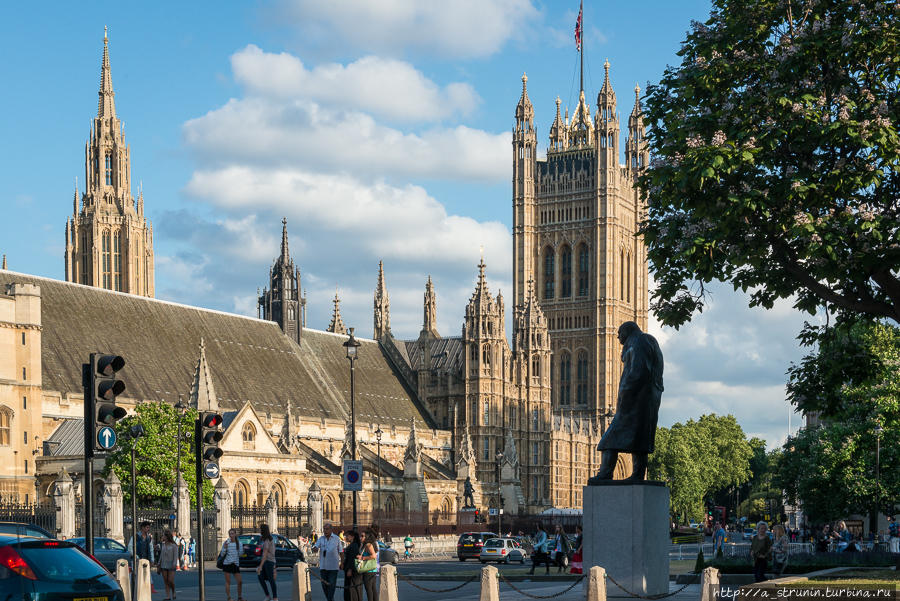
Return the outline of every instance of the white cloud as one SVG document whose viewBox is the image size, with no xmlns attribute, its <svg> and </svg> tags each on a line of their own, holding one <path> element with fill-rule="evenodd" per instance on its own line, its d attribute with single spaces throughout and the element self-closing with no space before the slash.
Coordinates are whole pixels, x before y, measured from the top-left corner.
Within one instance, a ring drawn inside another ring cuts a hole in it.
<svg viewBox="0 0 900 601">
<path fill-rule="evenodd" d="M 406 52 L 431 54 L 448 58 L 471 58 L 488 56 L 496 52 L 510 39 L 525 34 L 539 14 L 530 0 L 456 0 L 449 2 L 408 0 L 282 0 L 274 18 L 297 28 L 299 43 L 332 51 L 353 49 L 368 52 L 395 54 Z"/>
<path fill-rule="evenodd" d="M 299 58 L 287 53 L 267 53 L 252 44 L 232 56 L 231 61 L 235 79 L 244 86 L 250 95 L 284 99 L 310 99 L 332 108 L 359 110 L 400 122 L 422 122 L 437 121 L 457 115 L 467 115 L 479 104 L 480 98 L 470 84 L 457 82 L 451 83 L 442 88 L 408 63 L 403 61 L 372 56 L 363 57 L 347 65 L 329 62 L 308 70 Z"/>
<path fill-rule="evenodd" d="M 419 134 L 407 133 L 380 124 L 365 113 L 330 109 L 311 101 L 252 97 L 231 100 L 224 106 L 185 123 L 184 131 L 186 142 L 200 160 L 206 163 L 241 163 L 267 165 L 300 165 L 311 169 L 371 176 L 422 177 L 436 179 L 475 179 L 485 181 L 501 181 L 508 178 L 510 155 L 510 133 L 493 134 L 461 125 L 453 128 L 434 128 Z"/>
</svg>

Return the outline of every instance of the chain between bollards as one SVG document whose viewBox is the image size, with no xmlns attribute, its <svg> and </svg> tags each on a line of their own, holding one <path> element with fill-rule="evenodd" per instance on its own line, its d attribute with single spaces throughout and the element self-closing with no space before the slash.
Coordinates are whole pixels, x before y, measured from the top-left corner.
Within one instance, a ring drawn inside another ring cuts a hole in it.
<svg viewBox="0 0 900 601">
<path fill-rule="evenodd" d="M 630 596 L 636 598 L 651 600 L 653 601 L 667 598 L 678 594 L 683 591 L 689 586 L 696 583 L 696 580 L 700 578 L 701 574 L 695 574 L 695 578 L 675 591 L 667 593 L 655 595 L 641 595 L 630 591 L 616 581 L 607 572 L 606 576 L 609 580 L 624 592 Z"/>
<path fill-rule="evenodd" d="M 565 589 L 556 593 L 549 595 L 535 595 L 524 591 L 513 585 L 498 569 L 498 575 L 504 582 L 506 584 L 515 591 L 527 597 L 534 599 L 550 599 L 558 597 L 570 591 L 581 582 L 585 579 L 585 575 L 583 575 Z"/>
<path fill-rule="evenodd" d="M 425 592 L 436 593 L 444 593 L 456 591 L 480 578 L 480 573 L 474 575 L 464 582 L 459 585 L 445 589 L 433 589 L 417 585 L 413 580 L 403 575 L 398 572 L 397 575 L 398 579 L 406 582 L 416 588 Z"/>
</svg>

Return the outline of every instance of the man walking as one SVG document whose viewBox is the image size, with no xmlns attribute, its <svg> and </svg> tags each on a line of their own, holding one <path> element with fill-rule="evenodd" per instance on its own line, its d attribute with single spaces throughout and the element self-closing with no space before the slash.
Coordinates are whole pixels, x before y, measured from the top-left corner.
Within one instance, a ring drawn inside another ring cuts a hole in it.
<svg viewBox="0 0 900 601">
<path fill-rule="evenodd" d="M 891 553 L 900 553 L 900 526 L 895 516 L 888 516 L 888 536 L 889 548 Z"/>
<path fill-rule="evenodd" d="M 319 569 L 326 601 L 334 601 L 338 571 L 340 567 L 340 556 L 343 550 L 343 546 L 340 538 L 334 534 L 331 523 L 325 523 L 322 536 L 317 539 L 313 546 L 319 553 Z"/>
</svg>

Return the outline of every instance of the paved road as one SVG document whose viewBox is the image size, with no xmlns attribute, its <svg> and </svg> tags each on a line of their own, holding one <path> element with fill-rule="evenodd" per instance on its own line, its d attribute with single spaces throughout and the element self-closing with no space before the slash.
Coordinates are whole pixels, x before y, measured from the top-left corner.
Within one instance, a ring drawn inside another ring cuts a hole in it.
<svg viewBox="0 0 900 601">
<path fill-rule="evenodd" d="M 467 573 L 476 574 L 480 572 L 481 564 L 471 561 L 464 562 L 453 561 L 403 562 L 398 566 L 400 574 L 409 576 L 442 574 L 455 579 L 451 581 L 417 581 L 418 586 L 434 590 L 446 589 L 461 585 L 459 577 Z M 423 601 L 478 601 L 480 596 L 478 579 L 453 592 L 429 592 L 418 589 L 401 580 L 399 587 L 400 600 Z M 516 587 L 534 595 L 550 595 L 569 587 L 572 581 L 542 581 L 539 574 L 534 580 L 514 583 Z M 179 601 L 196 601 L 198 597 L 197 571 L 176 572 L 176 596 Z M 206 571 L 206 601 L 225 601 L 224 576 L 219 570 L 211 569 Z M 242 575 L 244 585 L 243 596 L 250 601 L 262 600 L 264 596 L 254 570 L 243 570 Z M 287 569 L 280 569 L 277 576 L 280 598 L 285 601 L 290 600 L 291 572 Z M 527 597 L 516 592 L 501 581 L 500 590 L 501 601 L 524 601 Z M 580 601 L 584 599 L 583 584 L 579 583 L 574 589 L 554 599 L 560 601 Z M 699 596 L 699 585 L 692 585 L 672 599 L 676 601 L 696 600 Z M 324 601 L 325 597 L 318 580 L 312 575 L 312 601 Z M 161 601 L 164 597 L 161 578 L 154 573 L 153 578 L 157 593 L 153 595 L 154 601 Z M 500 566 L 501 571 L 520 574 L 522 570 L 519 566 Z M 610 589 L 607 593 L 614 599 L 620 592 Z M 343 591 L 339 589 L 336 596 L 337 601 L 343 598 Z M 237 599 L 234 582 L 232 588 L 232 597 Z M 677 589 L 673 584 L 671 590 Z"/>
</svg>

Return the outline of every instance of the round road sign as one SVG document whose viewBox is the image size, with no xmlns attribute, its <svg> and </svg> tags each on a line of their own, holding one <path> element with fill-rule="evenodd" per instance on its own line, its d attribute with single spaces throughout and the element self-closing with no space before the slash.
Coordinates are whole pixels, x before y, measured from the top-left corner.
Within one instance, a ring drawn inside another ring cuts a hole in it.
<svg viewBox="0 0 900 601">
<path fill-rule="evenodd" d="M 97 446 L 102 449 L 107 450 L 111 449 L 116 446 L 117 438 L 115 430 L 109 426 L 103 426 L 97 430 L 96 437 Z"/>
<path fill-rule="evenodd" d="M 208 479 L 213 479 L 218 478 L 220 473 L 220 469 L 218 464 L 214 462 L 207 462 L 204 466 L 204 471 L 203 469 L 204 476 Z"/>
<path fill-rule="evenodd" d="M 346 478 L 349 483 L 353 484 L 357 483 L 360 479 L 360 472 L 354 469 L 347 470 Z"/>
</svg>

